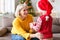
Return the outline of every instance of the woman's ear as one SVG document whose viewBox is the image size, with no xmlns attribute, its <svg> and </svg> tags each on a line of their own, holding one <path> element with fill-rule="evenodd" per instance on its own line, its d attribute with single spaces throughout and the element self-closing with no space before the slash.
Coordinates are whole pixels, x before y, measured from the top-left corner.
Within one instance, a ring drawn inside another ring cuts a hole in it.
<svg viewBox="0 0 60 40">
<path fill-rule="evenodd" d="M 19 10 L 18 15 L 21 15 L 20 11 Z"/>
</svg>

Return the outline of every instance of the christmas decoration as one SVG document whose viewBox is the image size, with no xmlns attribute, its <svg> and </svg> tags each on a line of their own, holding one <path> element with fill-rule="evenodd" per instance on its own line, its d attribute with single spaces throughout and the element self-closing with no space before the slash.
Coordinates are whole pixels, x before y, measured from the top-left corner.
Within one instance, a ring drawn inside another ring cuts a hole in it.
<svg viewBox="0 0 60 40">
<path fill-rule="evenodd" d="M 31 13 L 34 17 L 35 15 L 36 17 L 34 9 L 32 8 L 34 7 L 32 7 L 28 9 L 30 15 Z M 32 1 L 28 0 L 28 4 L 26 5 L 31 6 L 32 6 L 31 3 L 31 2 Z M 19 1 L 22 5 L 26 0 L 19 0 Z"/>
</svg>

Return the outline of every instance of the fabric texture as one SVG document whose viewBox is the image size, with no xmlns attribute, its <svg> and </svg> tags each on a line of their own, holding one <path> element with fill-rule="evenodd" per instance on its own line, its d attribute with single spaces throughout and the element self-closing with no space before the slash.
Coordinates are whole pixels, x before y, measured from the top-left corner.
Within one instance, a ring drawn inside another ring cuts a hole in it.
<svg viewBox="0 0 60 40">
<path fill-rule="evenodd" d="M 17 34 L 20 35 L 26 39 L 28 38 L 30 34 L 30 30 L 29 23 L 33 21 L 32 15 L 28 14 L 25 20 L 22 20 L 19 16 L 15 18 L 12 24 L 13 26 L 11 33 L 13 34 Z"/>
<path fill-rule="evenodd" d="M 47 21 L 45 20 L 45 16 L 47 15 L 40 16 L 41 20 L 42 18 L 42 22 L 41 29 L 38 31 L 41 32 L 43 34 L 44 38 L 52 38 L 53 37 L 52 32 L 52 18 L 53 17 L 49 16 L 49 20 Z"/>
<path fill-rule="evenodd" d="M 35 24 L 31 23 L 30 24 L 30 28 L 35 30 L 36 31 L 40 30 L 41 25 L 42 21 L 40 17 L 39 16 Z"/>
<path fill-rule="evenodd" d="M 12 34 L 11 36 L 11 40 L 25 40 L 25 38 L 23 38 L 23 37 L 18 35 Z"/>
<path fill-rule="evenodd" d="M 11 37 L 12 37 L 11 40 L 27 40 L 23 37 L 18 35 L 12 34 Z M 32 38 L 29 40 L 40 40 L 37 38 Z"/>
<path fill-rule="evenodd" d="M 4 35 L 6 32 L 7 34 L 7 28 L 3 27 L 0 27 L 0 37 Z"/>
</svg>

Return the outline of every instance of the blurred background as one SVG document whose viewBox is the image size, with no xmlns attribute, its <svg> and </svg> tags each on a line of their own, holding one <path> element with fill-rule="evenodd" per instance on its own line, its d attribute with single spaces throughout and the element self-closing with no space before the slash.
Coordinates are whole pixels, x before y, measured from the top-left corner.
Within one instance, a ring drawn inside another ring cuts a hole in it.
<svg viewBox="0 0 60 40">
<path fill-rule="evenodd" d="M 12 21 L 13 21 L 15 17 L 15 13 L 14 15 L 17 5 L 20 3 L 23 3 L 27 0 L 0 0 L 0 40 L 11 40 L 11 35 Z M 52 4 L 53 8 L 51 16 L 53 17 L 53 26 L 52 24 L 53 28 L 52 26 L 53 35 L 53 39 L 56 40 L 60 40 L 60 0 L 47 0 Z M 39 0 L 28 0 L 28 6 L 32 6 L 33 7 L 28 10 L 30 12 L 28 13 L 34 16 L 34 19 L 36 22 L 37 16 L 39 16 L 39 14 L 36 6 L 38 5 L 36 5 Z"/>
</svg>

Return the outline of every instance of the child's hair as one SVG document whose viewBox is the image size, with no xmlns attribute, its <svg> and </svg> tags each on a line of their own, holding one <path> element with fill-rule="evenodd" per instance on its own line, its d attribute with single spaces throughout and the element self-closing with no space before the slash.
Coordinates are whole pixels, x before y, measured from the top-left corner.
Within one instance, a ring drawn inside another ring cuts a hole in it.
<svg viewBox="0 0 60 40">
<path fill-rule="evenodd" d="M 16 17 L 19 16 L 19 11 L 23 8 L 27 6 L 26 4 L 18 4 L 16 8 L 15 15 Z"/>
</svg>

